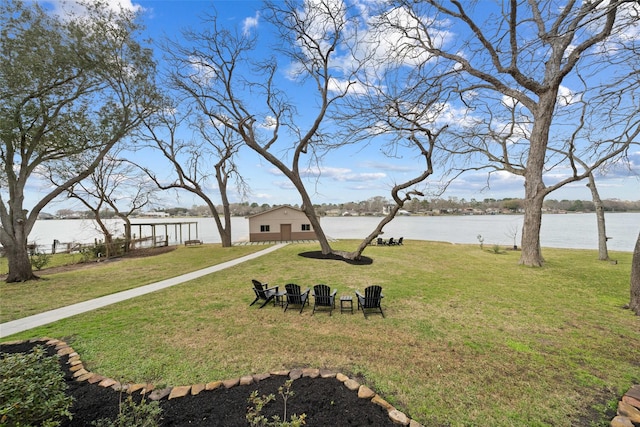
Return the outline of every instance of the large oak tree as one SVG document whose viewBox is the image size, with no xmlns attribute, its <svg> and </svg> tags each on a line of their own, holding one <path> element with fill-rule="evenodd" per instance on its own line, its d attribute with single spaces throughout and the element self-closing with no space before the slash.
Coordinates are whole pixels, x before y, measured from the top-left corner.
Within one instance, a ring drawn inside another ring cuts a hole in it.
<svg viewBox="0 0 640 427">
<path fill-rule="evenodd" d="M 359 86 L 362 79 L 358 77 L 376 58 L 369 43 L 362 38 L 357 30 L 359 16 L 342 1 L 325 0 L 300 2 L 287 0 L 280 2 L 268 2 L 263 15 L 276 33 L 276 42 L 266 48 L 280 53 L 277 57 L 261 53 L 260 39 L 253 34 L 223 25 L 213 16 L 208 19 L 203 31 L 186 33 L 183 43 L 172 45 L 169 53 L 173 64 L 172 85 L 193 99 L 200 113 L 209 117 L 211 122 L 225 127 L 238 136 L 244 144 L 273 166 L 289 180 L 301 197 L 301 207 L 315 231 L 324 254 L 336 253 L 346 258 L 358 259 L 367 244 L 381 232 L 383 227 L 415 192 L 414 186 L 432 173 L 431 157 L 438 132 L 415 134 L 416 125 L 398 129 L 387 124 L 371 132 L 347 136 L 342 121 L 354 116 L 354 111 L 336 114 L 336 110 L 353 105 L 342 101 L 347 98 L 360 96 L 359 90 L 370 88 Z M 309 171 L 321 171 L 320 165 L 326 153 L 352 143 L 366 145 L 379 131 L 386 132 L 399 132 L 395 140 L 404 142 L 425 165 L 415 177 L 394 185 L 391 192 L 396 205 L 390 213 L 354 252 L 333 251 L 322 228 L 305 181 Z M 304 89 L 305 97 L 285 91 L 293 82 Z M 386 115 L 394 108 L 383 108 Z"/>
<path fill-rule="evenodd" d="M 398 0 L 391 9 L 386 2 L 379 23 L 382 32 L 394 30 L 404 35 L 397 47 L 399 51 L 418 59 L 431 70 L 440 68 L 429 77 L 452 80 L 459 102 L 451 103 L 450 118 L 456 132 L 450 132 L 454 137 L 442 141 L 442 147 L 453 154 L 451 167 L 460 171 L 487 168 L 494 171 L 505 171 L 522 177 L 524 182 L 524 218 L 520 264 L 539 267 L 543 262 L 540 241 L 543 201 L 548 194 L 568 183 L 583 179 L 604 163 L 625 155 L 630 145 L 638 142 L 640 127 L 637 102 L 640 61 L 638 50 L 639 5 L 629 0 L 549 1 L 462 2 L 454 0 L 428 0 L 419 2 Z M 560 178 L 547 174 L 552 170 L 564 172 Z M 586 167 L 580 167 L 574 156 L 584 159 Z"/>
<path fill-rule="evenodd" d="M 45 10 L 36 2 L 7 1 L 0 4 L 0 137 L 2 141 L 0 148 L 0 242 L 6 251 L 9 266 L 8 283 L 35 279 L 27 252 L 27 239 L 40 211 L 50 202 L 74 184 L 88 177 L 112 147 L 128 135 L 154 109 L 154 77 L 155 67 L 150 50 L 143 48 L 136 39 L 139 29 L 133 11 L 114 11 L 100 1 L 87 3 L 82 15 L 75 16 L 54 14 Z M 57 185 L 41 188 L 38 199 L 30 210 L 25 206 L 25 188 L 36 183 L 38 174 L 54 174 L 56 168 L 70 172 L 71 177 Z"/>
</svg>

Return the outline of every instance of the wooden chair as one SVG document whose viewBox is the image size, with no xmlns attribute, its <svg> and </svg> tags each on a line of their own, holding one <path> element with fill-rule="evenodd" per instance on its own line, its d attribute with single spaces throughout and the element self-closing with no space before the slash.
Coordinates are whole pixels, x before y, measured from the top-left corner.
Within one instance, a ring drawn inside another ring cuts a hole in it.
<svg viewBox="0 0 640 427">
<path fill-rule="evenodd" d="M 285 285 L 286 293 L 286 300 L 285 304 L 284 311 L 286 311 L 289 305 L 301 305 L 300 312 L 301 314 L 305 305 L 309 305 L 309 295 L 310 289 L 308 288 L 303 292 L 301 292 L 301 288 L 296 284 L 290 283 Z"/>
<path fill-rule="evenodd" d="M 387 245 L 392 246 L 392 245 L 396 245 L 397 243 L 392 236 L 387 243 Z"/>
<path fill-rule="evenodd" d="M 254 286 L 253 290 L 256 296 L 255 300 L 249 305 L 251 306 L 261 299 L 265 302 L 259 307 L 262 308 L 270 301 L 273 300 L 275 307 L 275 302 L 274 298 L 278 292 L 278 287 L 268 288 L 268 284 L 262 284 L 259 280 L 252 279 L 253 286 Z"/>
<path fill-rule="evenodd" d="M 381 307 L 381 300 L 384 296 L 382 293 L 382 288 L 377 285 L 373 285 L 366 288 L 363 296 L 359 291 L 355 291 L 358 302 L 358 310 L 362 309 L 365 318 L 367 318 L 367 310 L 371 311 L 372 310 L 379 311 L 382 316 L 385 317 L 383 311 Z"/>
<path fill-rule="evenodd" d="M 324 284 L 318 284 L 313 287 L 314 305 L 312 315 L 318 308 L 323 307 L 328 307 L 329 309 L 330 316 L 332 315 L 332 311 L 335 307 L 335 297 L 338 291 L 334 289 L 332 293 L 330 287 Z"/>
<path fill-rule="evenodd" d="M 386 245 L 386 243 L 383 238 L 378 237 L 377 240 L 377 245 L 379 246 Z"/>
</svg>

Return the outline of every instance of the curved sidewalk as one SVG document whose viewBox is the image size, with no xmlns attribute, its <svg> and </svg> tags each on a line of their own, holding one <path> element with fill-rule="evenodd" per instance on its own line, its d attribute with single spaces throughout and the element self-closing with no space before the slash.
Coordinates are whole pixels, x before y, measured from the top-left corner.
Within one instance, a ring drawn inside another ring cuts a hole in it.
<svg viewBox="0 0 640 427">
<path fill-rule="evenodd" d="M 138 287 L 60 308 L 0 324 L 0 338 L 21 332 L 66 318 L 149 293 L 163 289 L 213 273 L 272 252 L 286 245 L 286 243 L 280 243 L 258 252 L 216 265 L 151 284 Z"/>
</svg>

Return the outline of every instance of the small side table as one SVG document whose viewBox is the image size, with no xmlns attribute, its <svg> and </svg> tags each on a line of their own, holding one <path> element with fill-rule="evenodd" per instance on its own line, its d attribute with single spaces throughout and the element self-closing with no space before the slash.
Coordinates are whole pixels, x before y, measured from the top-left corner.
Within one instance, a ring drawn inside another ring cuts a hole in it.
<svg viewBox="0 0 640 427">
<path fill-rule="evenodd" d="M 279 305 L 280 307 L 284 307 L 284 297 L 286 296 L 286 292 L 276 292 L 274 298 L 274 306 Z"/>
<path fill-rule="evenodd" d="M 346 311 L 350 311 L 352 315 L 353 313 L 353 301 L 351 296 L 341 296 L 340 299 L 340 307 L 341 313 L 342 313 Z"/>
</svg>

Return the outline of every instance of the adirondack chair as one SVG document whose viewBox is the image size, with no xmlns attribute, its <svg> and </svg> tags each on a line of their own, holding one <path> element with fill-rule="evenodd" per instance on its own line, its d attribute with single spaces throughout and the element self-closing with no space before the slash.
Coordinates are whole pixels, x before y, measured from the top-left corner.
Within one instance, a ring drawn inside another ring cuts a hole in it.
<svg viewBox="0 0 640 427">
<path fill-rule="evenodd" d="M 332 311 L 335 307 L 335 297 L 338 290 L 333 290 L 332 293 L 330 287 L 324 284 L 318 284 L 313 287 L 314 305 L 312 315 L 318 309 L 322 307 L 328 307 L 329 309 L 330 316 L 332 315 Z"/>
<path fill-rule="evenodd" d="M 301 292 L 301 288 L 296 284 L 290 283 L 285 285 L 286 293 L 286 300 L 284 309 L 285 313 L 289 305 L 300 305 L 300 313 L 302 313 L 305 305 L 309 305 L 309 295 L 310 289 L 308 288 L 303 292 Z"/>
<path fill-rule="evenodd" d="M 396 244 L 399 245 L 403 245 L 403 237 L 400 237 L 397 242 Z"/>
<path fill-rule="evenodd" d="M 377 245 L 379 246 L 386 245 L 386 243 L 383 238 L 378 237 L 377 240 Z"/>
<path fill-rule="evenodd" d="M 382 316 L 385 317 L 381 306 L 381 300 L 384 296 L 382 293 L 382 288 L 377 285 L 373 285 L 366 288 L 365 289 L 364 295 L 357 291 L 355 291 L 358 302 L 358 310 L 362 309 L 365 318 L 367 318 L 367 310 L 372 311 L 379 311 Z"/>
<path fill-rule="evenodd" d="M 392 245 L 396 245 L 398 243 L 393 239 L 395 238 L 391 237 L 388 242 L 387 245 L 392 246 Z"/>
<path fill-rule="evenodd" d="M 275 305 L 275 298 L 278 293 L 278 287 L 268 288 L 268 284 L 264 284 L 257 280 L 252 279 L 253 286 L 254 286 L 253 290 L 256 296 L 255 300 L 249 305 L 251 306 L 261 299 L 265 302 L 258 308 L 263 308 L 266 304 L 272 300 L 274 301 L 274 307 Z"/>
</svg>

